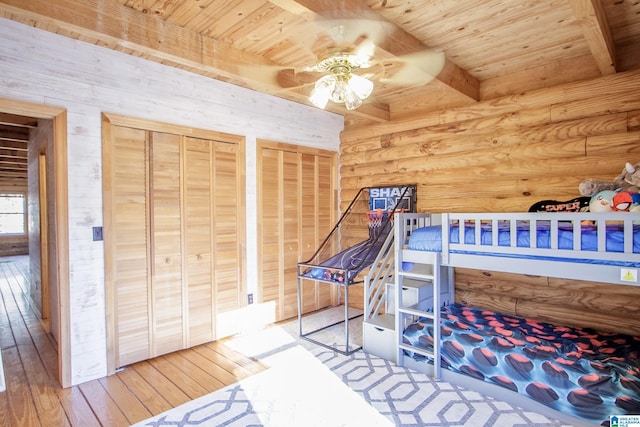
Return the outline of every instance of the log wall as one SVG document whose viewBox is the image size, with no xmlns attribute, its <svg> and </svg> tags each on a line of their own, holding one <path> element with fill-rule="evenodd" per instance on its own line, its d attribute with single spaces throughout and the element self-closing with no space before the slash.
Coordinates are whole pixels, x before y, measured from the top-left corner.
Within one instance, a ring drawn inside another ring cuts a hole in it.
<svg viewBox="0 0 640 427">
<path fill-rule="evenodd" d="M 472 106 L 436 112 L 415 120 L 348 130 L 343 133 L 341 147 L 341 200 L 344 205 L 361 186 L 416 184 L 418 212 L 526 212 L 533 203 L 547 199 L 565 200 L 579 196 L 578 185 L 585 178 L 612 179 L 618 175 L 627 161 L 640 162 L 640 71 L 635 71 L 482 102 Z M 461 269 L 456 269 L 457 300 L 481 307 L 558 323 L 640 334 L 640 286 L 609 285 Z M 351 291 L 357 295 L 362 291 L 355 288 Z"/>
</svg>

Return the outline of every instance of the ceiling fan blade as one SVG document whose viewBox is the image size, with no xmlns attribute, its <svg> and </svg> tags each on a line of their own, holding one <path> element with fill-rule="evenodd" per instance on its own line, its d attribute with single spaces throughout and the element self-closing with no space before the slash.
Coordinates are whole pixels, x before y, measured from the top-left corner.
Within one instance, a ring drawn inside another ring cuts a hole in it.
<svg viewBox="0 0 640 427">
<path fill-rule="evenodd" d="M 320 19 L 315 23 L 326 31 L 339 47 L 344 44 L 352 44 L 359 40 L 364 39 L 371 40 L 374 45 L 380 44 L 394 29 L 394 25 L 387 21 L 367 19 Z"/>
<path fill-rule="evenodd" d="M 377 81 L 383 78 L 386 72 L 384 64 L 380 62 L 372 62 L 368 67 L 364 67 L 353 71 L 353 73 L 373 81 Z"/>
<path fill-rule="evenodd" d="M 354 53 L 359 59 L 362 64 L 369 64 L 372 59 L 375 55 L 376 47 L 375 43 L 370 39 L 366 38 L 361 41 L 355 48 Z"/>
<path fill-rule="evenodd" d="M 276 75 L 276 81 L 279 86 L 283 88 L 292 88 L 307 85 L 316 82 L 321 75 L 317 72 L 311 71 L 298 71 L 292 68 L 286 68 L 278 71 Z"/>
<path fill-rule="evenodd" d="M 250 80 L 265 83 L 271 86 L 287 89 L 305 86 L 316 81 L 321 75 L 320 73 L 313 71 L 302 70 L 294 68 L 275 65 L 254 65 L 248 66 L 239 66 L 239 74 Z"/>
<path fill-rule="evenodd" d="M 391 83 L 397 85 L 413 86 L 425 84 L 433 80 L 442 70 L 445 64 L 445 55 L 442 51 L 434 50 L 426 50 L 402 56 L 394 60 L 385 62 L 385 67 L 388 75 L 379 80 L 385 83 Z"/>
</svg>

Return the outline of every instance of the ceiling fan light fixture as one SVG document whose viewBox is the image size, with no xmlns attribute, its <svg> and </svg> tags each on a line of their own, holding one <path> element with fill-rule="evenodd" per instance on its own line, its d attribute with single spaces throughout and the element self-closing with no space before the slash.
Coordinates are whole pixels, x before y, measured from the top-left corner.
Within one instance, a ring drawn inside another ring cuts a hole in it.
<svg viewBox="0 0 640 427">
<path fill-rule="evenodd" d="M 317 81 L 310 97 L 310 101 L 319 108 L 325 108 L 329 100 L 335 103 L 344 103 L 346 108 L 349 110 L 355 109 L 362 105 L 362 101 L 370 95 L 373 89 L 373 83 L 366 78 L 352 73 L 353 70 L 359 68 L 364 65 L 359 61 L 355 55 L 349 54 L 338 54 L 327 57 L 308 70 L 325 72 L 326 74 Z"/>
<path fill-rule="evenodd" d="M 343 103 L 348 94 L 350 90 L 346 81 L 342 78 L 338 78 L 334 87 L 331 93 L 331 97 L 330 98 L 332 102 L 337 103 Z"/>
<path fill-rule="evenodd" d="M 335 76 L 331 75 L 325 75 L 316 82 L 313 90 L 310 97 L 310 101 L 318 108 L 324 109 L 332 95 L 336 84 L 336 80 Z"/>
<path fill-rule="evenodd" d="M 355 92 L 351 90 L 349 90 L 346 94 L 344 99 L 345 107 L 349 110 L 353 110 L 357 108 L 361 105 L 362 105 L 362 100 L 361 98 L 357 96 Z"/>
<path fill-rule="evenodd" d="M 361 76 L 357 75 L 352 75 L 350 79 L 348 84 L 352 91 L 361 99 L 366 99 L 372 92 L 374 86 L 373 82 Z"/>
</svg>

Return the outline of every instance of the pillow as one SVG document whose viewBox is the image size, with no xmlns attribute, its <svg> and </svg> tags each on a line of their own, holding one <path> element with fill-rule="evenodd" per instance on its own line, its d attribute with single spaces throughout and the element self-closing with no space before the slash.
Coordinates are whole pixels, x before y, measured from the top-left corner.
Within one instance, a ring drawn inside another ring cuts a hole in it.
<svg viewBox="0 0 640 427">
<path fill-rule="evenodd" d="M 529 209 L 529 212 L 576 212 L 587 211 L 591 197 L 578 197 L 567 201 L 545 200 L 534 203 Z"/>
</svg>

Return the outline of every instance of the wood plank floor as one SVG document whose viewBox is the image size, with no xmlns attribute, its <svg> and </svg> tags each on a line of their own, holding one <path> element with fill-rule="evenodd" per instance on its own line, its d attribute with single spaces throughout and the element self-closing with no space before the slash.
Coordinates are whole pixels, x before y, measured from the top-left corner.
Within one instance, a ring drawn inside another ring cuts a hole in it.
<svg viewBox="0 0 640 427">
<path fill-rule="evenodd" d="M 25 295 L 29 278 L 28 257 L 0 257 L 0 346 L 5 375 L 6 391 L 0 393 L 0 426 L 28 427 L 33 426 L 127 426 L 248 377 L 265 369 L 260 362 L 233 351 L 221 340 L 132 365 L 114 375 L 65 389 L 59 386 L 57 352 L 54 341 L 43 328 L 40 320 L 29 305 L 29 300 Z"/>
</svg>

